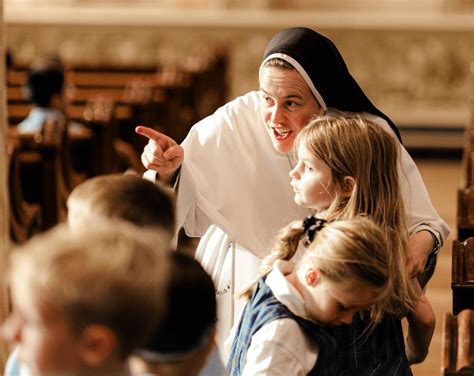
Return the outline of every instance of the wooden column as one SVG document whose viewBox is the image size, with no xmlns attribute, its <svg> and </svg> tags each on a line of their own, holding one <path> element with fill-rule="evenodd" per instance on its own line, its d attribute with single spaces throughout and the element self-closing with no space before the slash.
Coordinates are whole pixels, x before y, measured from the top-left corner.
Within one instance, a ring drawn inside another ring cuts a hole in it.
<svg viewBox="0 0 474 376">
<path fill-rule="evenodd" d="M 3 0 L 0 0 L 0 99 L 0 323 L 4 321 L 8 313 L 8 301 L 7 290 L 5 281 L 6 269 L 6 262 L 10 247 L 9 236 L 9 207 L 6 162 L 6 134 L 7 128 L 6 103 L 6 75 L 5 56 L 6 44 L 3 5 Z M 7 344 L 0 338 L 0 373 L 2 373 L 8 352 Z"/>
</svg>

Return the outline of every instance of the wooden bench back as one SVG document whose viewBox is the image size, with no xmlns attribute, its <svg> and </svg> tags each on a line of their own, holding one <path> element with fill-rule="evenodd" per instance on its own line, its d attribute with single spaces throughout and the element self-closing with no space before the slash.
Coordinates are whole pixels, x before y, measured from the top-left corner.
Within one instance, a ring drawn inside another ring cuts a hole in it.
<svg viewBox="0 0 474 376">
<path fill-rule="evenodd" d="M 67 132 L 65 124 L 52 120 L 46 120 L 40 132 L 32 134 L 11 133 L 11 137 L 19 144 L 19 157 L 22 192 L 28 201 L 37 203 L 41 206 L 43 230 L 49 228 L 66 219 L 66 201 L 69 194 L 67 174 L 70 170 L 63 166 L 66 162 L 65 153 Z"/>
<path fill-rule="evenodd" d="M 41 210 L 39 205 L 26 202 L 23 196 L 21 184 L 19 153 L 20 153 L 20 143 L 11 138 L 7 138 L 7 159 L 8 179 L 10 206 L 10 234 L 11 240 L 15 243 L 21 243 L 27 240 L 33 235 L 41 230 Z"/>
<path fill-rule="evenodd" d="M 471 73 L 471 89 L 470 104 L 471 114 L 470 123 L 467 125 L 465 133 L 465 142 L 463 154 L 463 183 L 461 187 L 458 191 L 457 206 L 457 219 L 458 239 L 462 241 L 474 235 L 474 149 L 474 62 L 472 62 L 470 67 Z"/>
<path fill-rule="evenodd" d="M 465 308 L 474 309 L 474 238 L 469 238 L 463 242 L 456 240 L 453 241 L 452 256 L 452 277 L 451 284 L 453 292 L 453 312 L 455 315 Z"/>
<path fill-rule="evenodd" d="M 443 326 L 442 351 L 442 362 L 441 371 L 443 376 L 472 376 L 474 373 L 474 315 L 472 310 L 466 309 L 454 316 L 450 313 L 445 314 Z"/>
</svg>

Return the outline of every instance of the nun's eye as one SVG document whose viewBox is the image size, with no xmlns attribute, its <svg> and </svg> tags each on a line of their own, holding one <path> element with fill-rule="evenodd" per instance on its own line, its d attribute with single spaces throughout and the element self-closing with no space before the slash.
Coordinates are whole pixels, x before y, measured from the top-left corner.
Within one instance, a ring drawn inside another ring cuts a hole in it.
<svg viewBox="0 0 474 376">
<path fill-rule="evenodd" d="M 293 108 L 298 106 L 299 104 L 296 102 L 292 101 L 288 101 L 287 100 L 286 105 L 288 108 Z"/>
<path fill-rule="evenodd" d="M 274 104 L 272 103 L 274 103 L 272 98 L 268 96 L 264 95 L 263 98 L 264 101 L 267 106 L 270 106 Z"/>
</svg>

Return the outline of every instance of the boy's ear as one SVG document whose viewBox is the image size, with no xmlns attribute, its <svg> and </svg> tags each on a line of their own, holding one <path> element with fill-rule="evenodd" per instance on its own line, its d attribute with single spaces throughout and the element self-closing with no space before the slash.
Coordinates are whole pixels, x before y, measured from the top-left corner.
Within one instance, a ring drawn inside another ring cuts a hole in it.
<svg viewBox="0 0 474 376">
<path fill-rule="evenodd" d="M 351 176 L 346 176 L 345 178 L 344 176 L 343 187 L 343 195 L 344 197 L 348 197 L 351 196 L 352 193 L 355 186 L 356 182 L 355 178 Z"/>
<path fill-rule="evenodd" d="M 93 367 L 99 367 L 109 360 L 110 358 L 118 353 L 118 340 L 116 334 L 109 328 L 103 325 L 89 325 L 84 330 L 81 336 L 80 347 L 80 356 L 83 363 L 88 366 Z"/>
<path fill-rule="evenodd" d="M 305 276 L 305 280 L 308 285 L 313 287 L 317 285 L 319 281 L 320 277 L 320 272 L 318 269 L 310 268 L 306 271 Z"/>
</svg>

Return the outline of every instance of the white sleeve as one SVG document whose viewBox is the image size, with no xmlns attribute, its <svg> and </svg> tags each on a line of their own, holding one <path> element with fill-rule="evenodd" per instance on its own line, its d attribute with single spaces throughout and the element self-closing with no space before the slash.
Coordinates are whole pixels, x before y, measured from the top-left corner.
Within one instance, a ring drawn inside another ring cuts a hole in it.
<svg viewBox="0 0 474 376">
<path fill-rule="evenodd" d="M 156 175 L 157 175 L 156 171 L 152 170 L 148 170 L 143 174 L 143 178 L 150 181 L 154 183 L 156 182 Z"/>
<path fill-rule="evenodd" d="M 406 211 L 406 220 L 409 233 L 415 233 L 424 230 L 430 231 L 438 240 L 441 246 L 450 234 L 449 226 L 443 221 L 434 208 L 432 204 L 427 190 L 420 173 L 415 163 L 403 145 L 401 145 L 399 165 L 398 168 L 400 187 Z M 382 118 L 370 115 L 369 118 L 381 126 L 389 133 L 394 134 L 388 123 Z"/>
<path fill-rule="evenodd" d="M 196 184 L 187 164 L 183 163 L 174 188 L 176 193 L 176 227 L 178 231 L 182 226 L 189 237 L 202 237 L 212 223 L 208 216 L 206 214 L 197 204 L 196 197 L 199 193 L 196 188 Z"/>
<path fill-rule="evenodd" d="M 263 327 L 253 335 L 250 346 L 247 352 L 246 361 L 242 376 L 264 375 L 279 376 L 299 376 L 307 375 L 316 363 L 318 354 L 318 347 L 305 334 L 297 323 L 291 319 L 287 318 L 273 321 Z"/>
<path fill-rule="evenodd" d="M 450 233 L 449 227 L 440 217 L 434 208 L 429 197 L 427 190 L 417 167 L 405 148 L 401 145 L 401 154 L 399 170 L 400 185 L 407 215 L 407 224 L 409 233 L 414 233 L 423 230 L 427 230 L 433 233 L 438 239 L 441 246 Z"/>
</svg>

